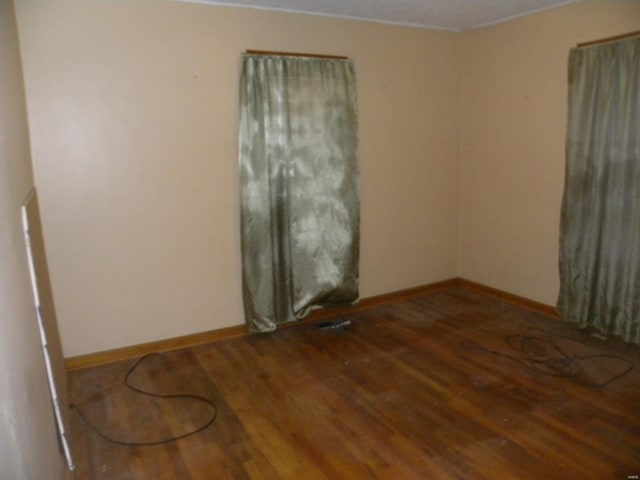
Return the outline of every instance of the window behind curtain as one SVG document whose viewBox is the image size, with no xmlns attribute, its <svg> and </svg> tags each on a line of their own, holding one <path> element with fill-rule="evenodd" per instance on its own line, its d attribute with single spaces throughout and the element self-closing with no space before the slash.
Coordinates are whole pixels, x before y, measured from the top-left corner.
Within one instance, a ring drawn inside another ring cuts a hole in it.
<svg viewBox="0 0 640 480">
<path fill-rule="evenodd" d="M 354 66 L 351 60 L 283 56 L 243 55 L 240 88 L 240 121 L 239 144 L 241 194 L 241 223 L 243 294 L 246 322 L 252 331 L 271 331 L 279 324 L 304 317 L 312 308 L 353 303 L 358 300 L 359 211 L 358 125 Z"/>
<path fill-rule="evenodd" d="M 566 173 L 561 222 L 560 263 L 561 287 L 558 308 L 563 318 L 581 325 L 593 327 L 607 334 L 623 337 L 626 341 L 640 344 L 640 38 L 636 38 L 572 50 L 569 59 L 569 100 Z"/>
</svg>

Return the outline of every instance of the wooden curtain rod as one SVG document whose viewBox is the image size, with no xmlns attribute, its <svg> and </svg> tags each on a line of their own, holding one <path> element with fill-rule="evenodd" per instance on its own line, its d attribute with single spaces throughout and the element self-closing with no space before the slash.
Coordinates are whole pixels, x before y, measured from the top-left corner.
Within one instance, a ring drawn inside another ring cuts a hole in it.
<svg viewBox="0 0 640 480">
<path fill-rule="evenodd" d="M 346 60 L 349 58 L 345 56 L 328 55 L 318 54 L 301 53 L 289 52 L 267 51 L 261 50 L 246 50 L 246 54 L 259 55 L 289 56 L 301 57 L 320 58 L 329 59 Z"/>
<path fill-rule="evenodd" d="M 595 45 L 609 42 L 616 41 L 640 35 L 640 30 L 635 31 L 619 35 L 595 40 L 577 44 L 578 48 L 582 47 L 591 46 Z"/>
</svg>

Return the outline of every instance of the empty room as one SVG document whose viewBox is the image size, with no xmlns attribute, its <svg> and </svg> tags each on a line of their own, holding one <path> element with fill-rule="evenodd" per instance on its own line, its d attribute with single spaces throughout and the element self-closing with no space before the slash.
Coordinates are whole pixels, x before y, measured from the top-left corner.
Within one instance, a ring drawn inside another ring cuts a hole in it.
<svg viewBox="0 0 640 480">
<path fill-rule="evenodd" d="M 636 0 L 317 0 L 0 0 L 0 480 L 121 479 L 626 479 L 640 476 L 640 2 Z"/>
</svg>

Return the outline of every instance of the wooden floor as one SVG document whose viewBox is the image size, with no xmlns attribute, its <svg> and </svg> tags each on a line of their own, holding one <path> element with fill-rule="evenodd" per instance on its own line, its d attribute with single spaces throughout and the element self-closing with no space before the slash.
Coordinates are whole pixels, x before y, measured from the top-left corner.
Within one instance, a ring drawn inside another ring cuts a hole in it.
<svg viewBox="0 0 640 480">
<path fill-rule="evenodd" d="M 640 474 L 640 349 L 619 342 L 596 339 L 579 329 L 465 289 L 456 287 L 348 316 L 351 324 L 347 331 L 321 330 L 310 324 L 283 329 L 273 334 L 236 339 L 147 358 L 132 374 L 130 383 L 162 393 L 187 393 L 207 397 L 217 405 L 217 420 L 203 432 L 173 443 L 148 447 L 131 447 L 110 443 L 88 429 L 77 413 L 72 414 L 72 443 L 77 462 L 75 479 L 115 480 L 136 479 L 302 479 L 490 479 L 628 479 Z M 176 436 L 198 427 L 214 412 L 212 408 L 193 399 L 150 399 L 127 389 L 122 381 L 134 360 L 70 372 L 70 398 L 103 433 L 125 442 L 145 442 Z M 554 375 L 568 368 L 569 378 Z"/>
</svg>

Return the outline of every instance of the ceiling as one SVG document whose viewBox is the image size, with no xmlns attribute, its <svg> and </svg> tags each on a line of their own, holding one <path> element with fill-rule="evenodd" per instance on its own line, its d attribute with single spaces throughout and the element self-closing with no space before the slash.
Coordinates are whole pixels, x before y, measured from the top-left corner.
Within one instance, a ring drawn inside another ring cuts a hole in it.
<svg viewBox="0 0 640 480">
<path fill-rule="evenodd" d="M 411 26 L 459 31 L 486 26 L 554 7 L 574 2 L 580 0 L 182 0 L 210 4 L 284 11 L 356 19 Z"/>
</svg>

